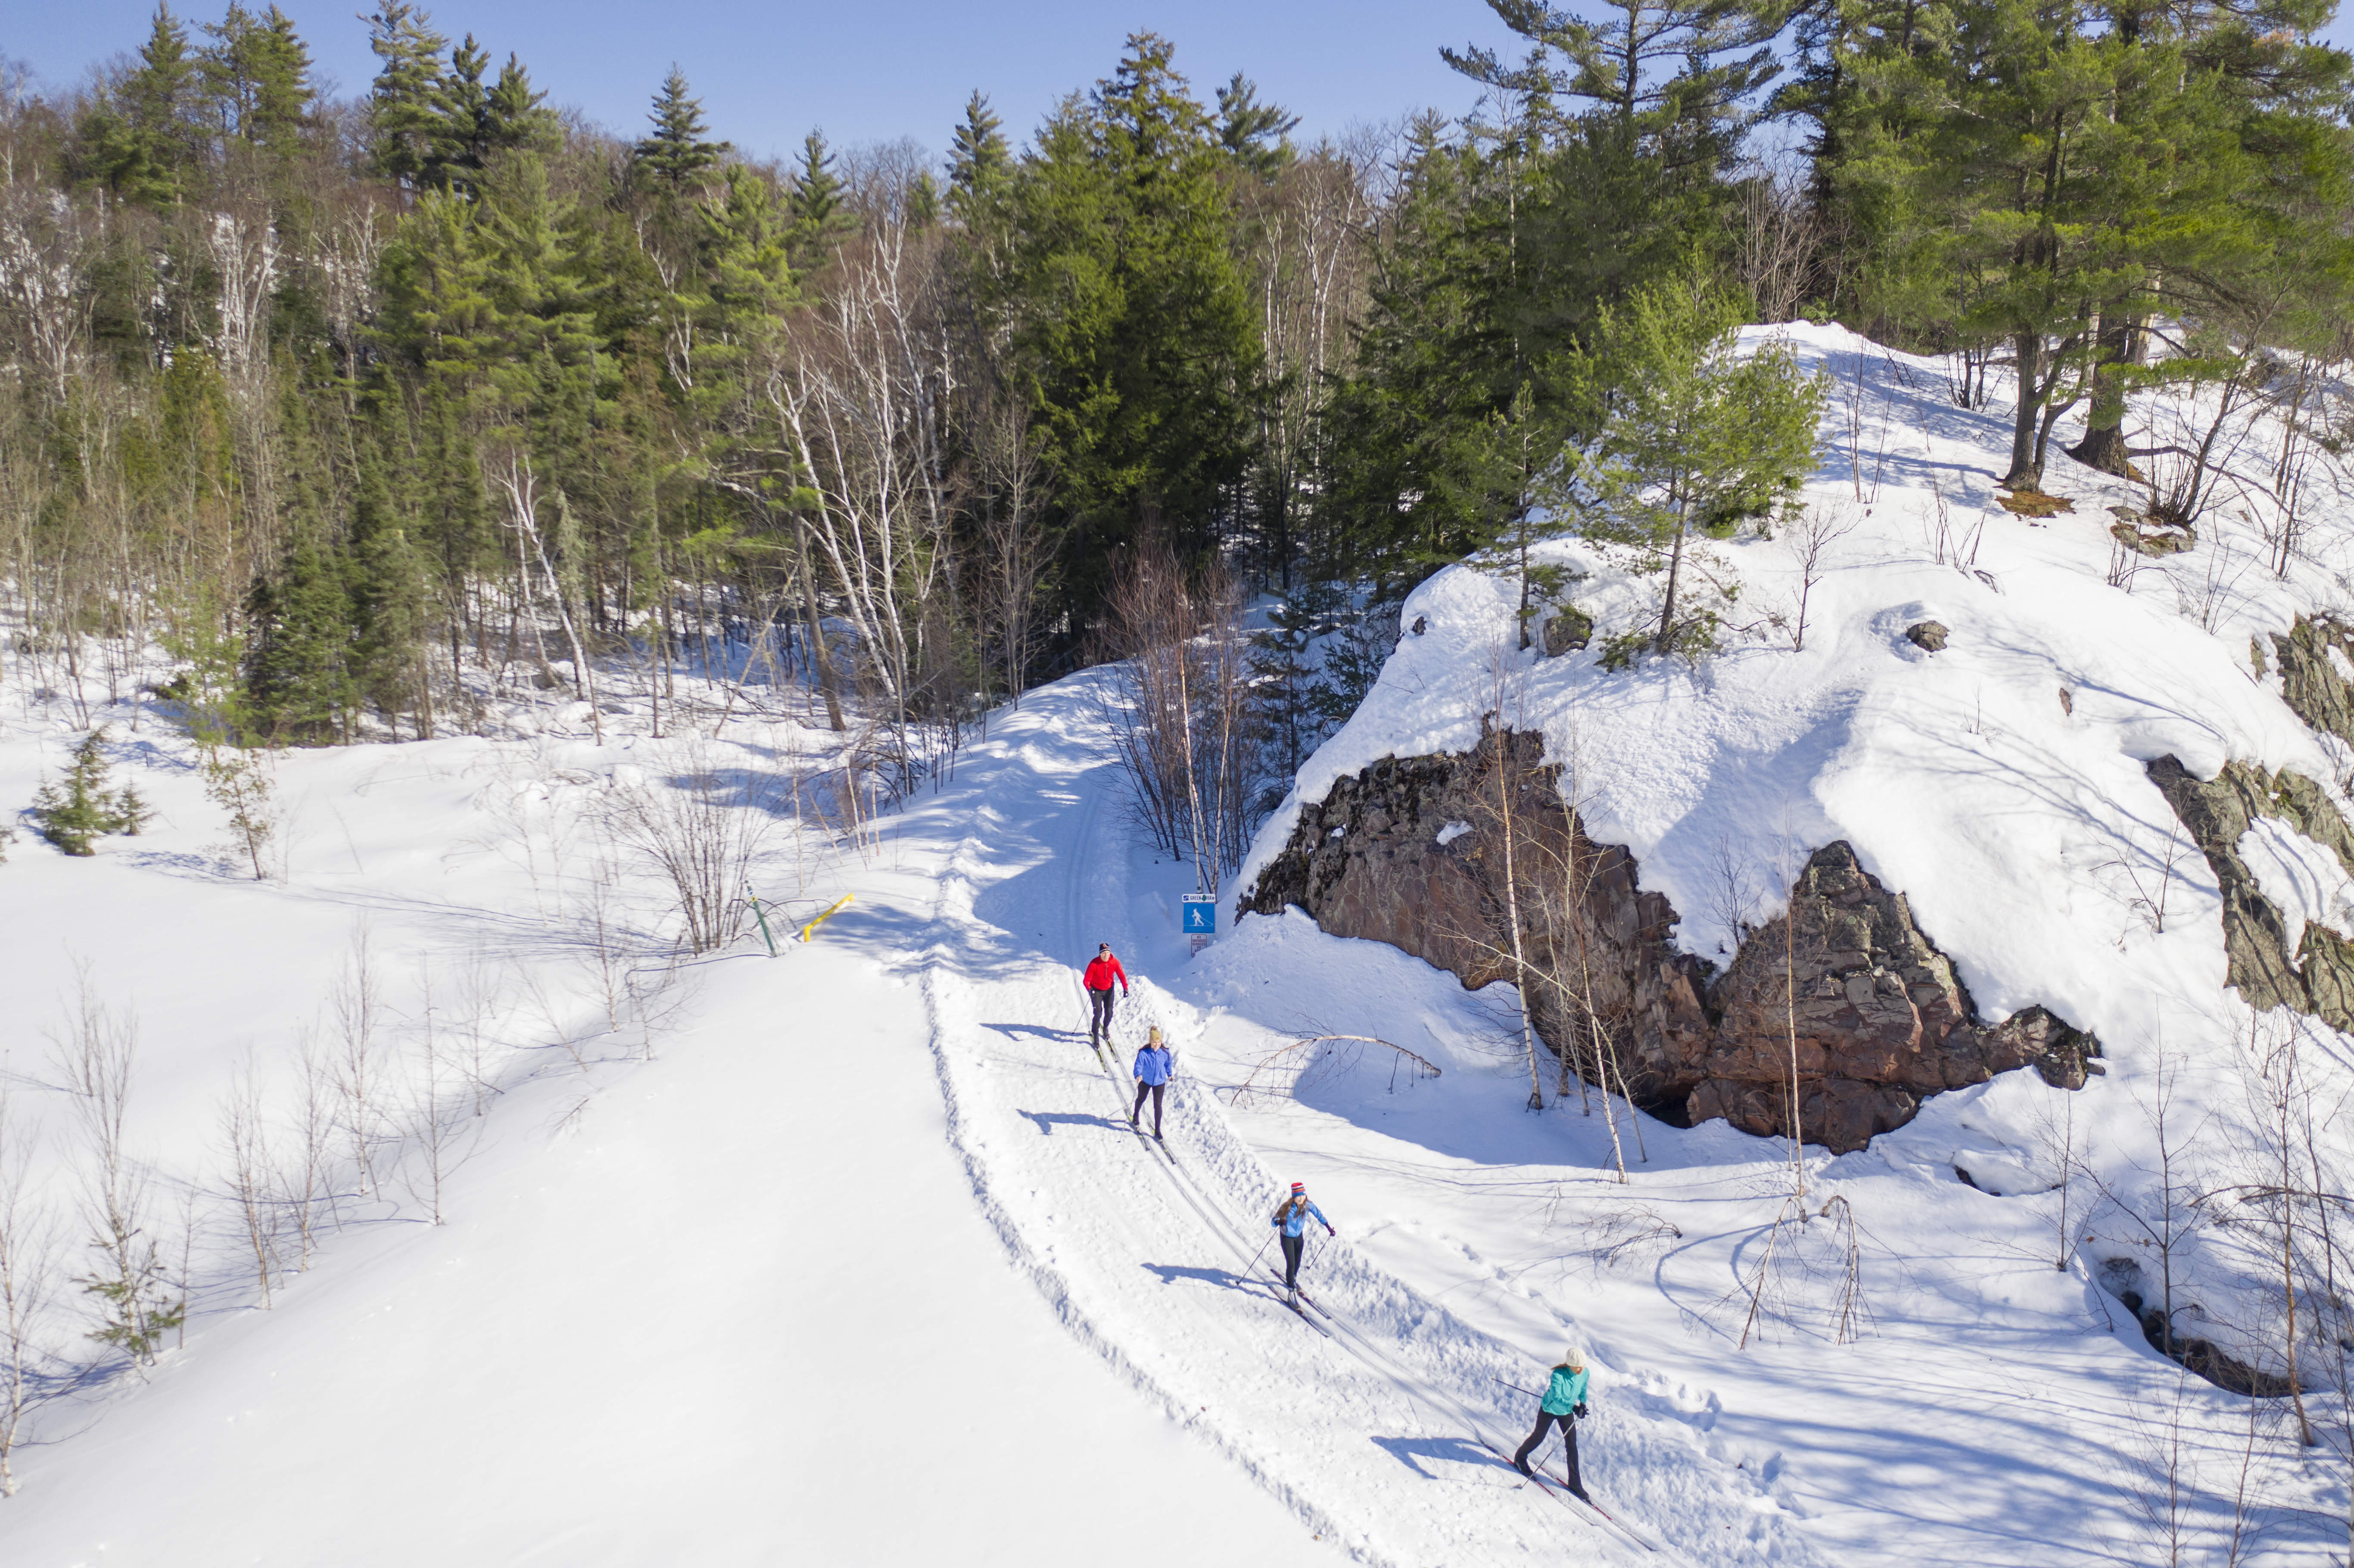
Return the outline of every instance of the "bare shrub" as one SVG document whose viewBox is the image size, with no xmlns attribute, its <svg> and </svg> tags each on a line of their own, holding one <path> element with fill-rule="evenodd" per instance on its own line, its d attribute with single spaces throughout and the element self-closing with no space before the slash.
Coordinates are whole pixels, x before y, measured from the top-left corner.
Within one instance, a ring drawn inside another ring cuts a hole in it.
<svg viewBox="0 0 2354 1568">
<path fill-rule="evenodd" d="M 1394 1054 L 1386 1059 L 1393 1093 L 1399 1082 L 1440 1077 L 1440 1067 L 1409 1049 L 1372 1035 L 1312 1032 L 1302 1034 L 1255 1064 L 1240 1084 L 1221 1087 L 1231 1104 L 1250 1107 L 1275 1099 L 1294 1097 L 1316 1084 L 1352 1074 L 1369 1046 L 1381 1046 Z"/>
<path fill-rule="evenodd" d="M 1583 1222 L 1588 1259 L 1597 1272 L 1627 1263 L 1647 1261 L 1657 1257 L 1684 1234 L 1672 1220 L 1656 1209 L 1638 1204 L 1616 1204 Z"/>
<path fill-rule="evenodd" d="M 605 821 L 610 840 L 632 852 L 667 882 L 676 900 L 680 945 L 695 954 L 719 950 L 740 936 L 749 917 L 744 895 L 753 866 L 785 805 L 777 779 L 743 765 L 721 766 L 705 742 L 690 746 L 684 768 L 657 782 L 615 783 L 605 801 Z"/>
<path fill-rule="evenodd" d="M 1784 535 L 1800 573 L 1791 641 L 1794 652 L 1803 651 L 1812 592 L 1831 567 L 1839 542 L 1853 532 L 1861 519 L 1850 508 L 1838 503 L 1816 503 L 1805 507 L 1783 524 Z"/>
</svg>

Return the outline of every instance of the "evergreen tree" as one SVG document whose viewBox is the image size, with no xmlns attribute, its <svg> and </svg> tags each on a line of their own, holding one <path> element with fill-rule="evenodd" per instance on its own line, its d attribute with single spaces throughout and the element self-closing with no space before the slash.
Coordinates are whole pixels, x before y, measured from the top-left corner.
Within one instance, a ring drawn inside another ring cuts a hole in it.
<svg viewBox="0 0 2354 1568">
<path fill-rule="evenodd" d="M 256 583 L 247 605 L 249 630 L 242 672 L 243 708 L 250 729 L 246 741 L 271 746 L 329 744 L 347 737 L 358 694 L 350 670 L 355 631 L 352 604 L 336 561 L 306 537 L 290 547 L 274 576 Z"/>
<path fill-rule="evenodd" d="M 206 24 L 203 30 L 215 41 L 199 55 L 203 91 L 223 154 L 235 143 L 276 153 L 292 152 L 313 123 L 309 53 L 288 17 L 274 4 L 265 16 L 258 16 L 232 0 L 219 24 Z"/>
<path fill-rule="evenodd" d="M 435 101 L 440 122 L 429 164 L 420 175 L 420 184 L 479 196 L 483 175 L 497 155 L 520 151 L 548 152 L 560 138 L 556 114 L 545 106 L 545 94 L 535 90 L 518 58 L 511 53 L 493 83 L 483 84 L 490 58 L 470 33 L 451 53 Z"/>
<path fill-rule="evenodd" d="M 713 396 L 731 399 L 757 355 L 774 341 L 785 315 L 797 300 L 794 271 L 789 258 L 792 227 L 768 181 L 739 164 L 726 170 L 723 199 L 705 210 L 697 260 L 703 291 L 697 313 L 703 377 L 714 383 Z"/>
<path fill-rule="evenodd" d="M 1272 184 L 1299 156 L 1288 134 L 1299 123 L 1299 117 L 1276 105 L 1258 101 L 1257 85 L 1238 70 L 1226 86 L 1217 89 L 1218 141 L 1234 161 L 1263 182 Z"/>
<path fill-rule="evenodd" d="M 396 499 L 408 486 L 395 484 L 383 442 L 371 430 L 361 433 L 352 520 L 351 562 L 348 575 L 353 631 L 348 656 L 355 698 L 372 706 L 392 725 L 397 737 L 399 715 L 413 713 L 419 739 L 432 732 L 431 689 L 426 654 L 431 613 L 430 564 L 410 540 L 411 519 Z"/>
<path fill-rule="evenodd" d="M 1485 349 L 1493 318 L 1480 278 L 1472 217 L 1489 165 L 1473 148 L 1447 140 L 1444 121 L 1431 113 L 1414 122 L 1400 164 L 1400 190 L 1385 240 L 1376 251 L 1354 373 L 1341 380 L 1322 426 L 1315 499 L 1320 575 L 1385 585 L 1407 584 L 1476 547 L 1486 535 L 1487 505 L 1471 498 L 1469 486 L 1450 480 L 1465 442 L 1496 414 L 1512 397 L 1509 366 L 1499 377 Z"/>
<path fill-rule="evenodd" d="M 136 63 L 109 97 L 95 102 L 77 128 L 78 163 L 85 180 L 103 186 L 126 202 L 165 207 L 178 199 L 196 160 L 197 138 L 191 122 L 196 101 L 198 65 L 190 55 L 186 30 L 164 4 L 159 4 Z"/>
<path fill-rule="evenodd" d="M 1745 524 L 1770 523 L 1794 498 L 1816 462 L 1817 426 L 1829 387 L 1826 376 L 1802 376 L 1787 347 L 1768 345 L 1740 355 L 1736 344 L 1746 304 L 1719 291 L 1671 284 L 1638 287 L 1623 306 L 1605 313 L 1592 347 L 1575 355 L 1564 378 L 1585 407 L 1592 435 L 1569 448 L 1545 498 L 1585 536 L 1612 548 L 1631 571 L 1663 577 L 1656 619 L 1605 641 L 1605 663 L 1622 663 L 1640 651 L 1693 655 L 1713 647 L 1732 588 L 1714 571 L 1699 540 L 1728 538 Z"/>
<path fill-rule="evenodd" d="M 796 266 L 806 271 L 823 265 L 841 240 L 855 228 L 856 217 L 846 209 L 844 185 L 834 169 L 834 158 L 822 130 L 812 130 L 805 135 L 801 164 L 790 186 L 789 207 L 792 220 L 791 253 Z"/>
<path fill-rule="evenodd" d="M 32 810 L 39 835 L 69 855 L 89 856 L 95 853 L 94 840 L 103 835 L 136 835 L 152 814 L 132 786 L 116 792 L 107 788 L 108 763 L 103 751 L 107 730 L 102 726 L 90 732 L 78 746 L 63 783 L 45 782 L 37 791 Z"/>
<path fill-rule="evenodd" d="M 963 119 L 952 132 L 949 168 L 949 210 L 970 228 L 977 207 L 998 196 L 1013 164 L 1010 146 L 1001 129 L 1002 122 L 990 108 L 986 95 L 975 90 L 966 103 Z"/>
<path fill-rule="evenodd" d="M 709 175 L 732 148 L 729 143 L 703 141 L 706 128 L 700 101 L 688 96 L 688 81 L 674 64 L 653 101 L 653 133 L 634 144 L 631 152 L 632 164 L 642 181 L 655 189 L 673 196 L 700 193 Z"/>
<path fill-rule="evenodd" d="M 404 0 L 385 0 L 379 11 L 368 16 L 371 50 L 381 63 L 366 102 L 370 160 L 377 174 L 414 191 L 424 187 L 426 171 L 434 166 L 446 126 L 440 98 L 446 37 L 431 29 L 429 15 Z"/>
<path fill-rule="evenodd" d="M 2012 449 L 2001 482 L 2015 489 L 2040 489 L 2052 424 L 2088 392 L 2095 400 L 2086 457 L 2110 469 L 2125 467 L 2119 427 L 2139 323 L 2159 310 L 2206 316 L 2243 294 L 2235 280 L 2267 266 L 2286 236 L 2277 226 L 2344 188 L 2348 164 L 2343 135 L 2312 107 L 2345 82 L 2347 57 L 2258 26 L 2299 17 L 2190 14 L 2189 26 L 2164 10 L 2099 12 L 2067 0 L 1975 0 L 1931 14 L 1916 37 L 1860 27 L 1849 34 L 1850 69 L 1859 86 L 1857 123 L 1841 128 L 1837 177 L 1873 224 L 1881 309 L 1915 324 L 1942 321 L 1965 338 L 2007 344 L 2017 373 Z M 1954 298 L 1954 278 L 1971 281 L 1967 300 Z"/>
<path fill-rule="evenodd" d="M 1115 76 L 1055 114 L 1006 189 L 1007 258 L 985 288 L 1010 324 L 1018 369 L 1027 382 L 1039 442 L 1072 523 L 1056 581 L 1074 627 L 1087 626 L 1120 554 L 1139 536 L 1161 535 L 1184 562 L 1201 559 L 1223 542 L 1227 504 L 1248 462 L 1250 402 L 1263 365 L 1257 322 L 1231 242 L 1234 212 L 1223 176 L 1229 164 L 1209 116 L 1173 66 L 1173 47 L 1154 34 L 1133 35 Z"/>
<path fill-rule="evenodd" d="M 1453 68 L 1522 105 L 1524 113 L 1540 120 L 1577 118 L 1578 111 L 1560 107 L 1563 100 L 1583 100 L 1627 140 L 1672 168 L 1716 169 L 1731 159 L 1756 111 L 1748 102 L 1780 73 L 1769 41 L 1780 26 L 1777 12 L 1723 0 L 1611 0 L 1603 21 L 1585 21 L 1543 0 L 1488 0 L 1500 20 L 1532 46 L 1522 65 L 1509 68 L 1486 48 L 1441 51 Z"/>
</svg>

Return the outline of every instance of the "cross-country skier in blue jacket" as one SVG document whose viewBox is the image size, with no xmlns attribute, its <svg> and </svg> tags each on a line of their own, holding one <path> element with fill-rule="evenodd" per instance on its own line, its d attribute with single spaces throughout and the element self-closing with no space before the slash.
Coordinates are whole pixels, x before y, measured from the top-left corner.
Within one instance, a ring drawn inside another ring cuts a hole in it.
<svg viewBox="0 0 2354 1568">
<path fill-rule="evenodd" d="M 1582 1485 L 1575 1421 L 1586 1414 L 1585 1395 L 1589 1378 L 1580 1351 L 1571 1347 L 1562 1363 L 1553 1368 L 1550 1383 L 1542 1398 L 1537 1425 L 1514 1456 L 1513 1464 L 1525 1477 L 1532 1474 L 1528 1457 L 1543 1444 L 1550 1429 L 1558 1423 L 1565 1444 L 1566 1480 L 1570 1492 L 1590 1502 Z"/>
<path fill-rule="evenodd" d="M 1137 1127 L 1147 1096 L 1150 1097 L 1155 1117 L 1153 1135 L 1156 1140 L 1161 1139 L 1163 1101 L 1166 1086 L 1173 1076 L 1173 1056 L 1163 1042 L 1161 1031 L 1155 1026 L 1150 1030 L 1148 1043 L 1138 1051 L 1134 1059 L 1133 1075 L 1137 1082 L 1136 1098 L 1129 1118 L 1131 1127 Z"/>
<path fill-rule="evenodd" d="M 1286 1266 L 1284 1282 L 1287 1291 L 1297 1291 L 1297 1277 L 1304 1250 L 1304 1229 L 1310 1216 L 1325 1224 L 1330 1236 L 1337 1234 L 1331 1223 L 1307 1196 L 1304 1183 L 1293 1182 L 1289 1198 L 1275 1212 L 1272 1223 L 1280 1234 Z"/>
</svg>

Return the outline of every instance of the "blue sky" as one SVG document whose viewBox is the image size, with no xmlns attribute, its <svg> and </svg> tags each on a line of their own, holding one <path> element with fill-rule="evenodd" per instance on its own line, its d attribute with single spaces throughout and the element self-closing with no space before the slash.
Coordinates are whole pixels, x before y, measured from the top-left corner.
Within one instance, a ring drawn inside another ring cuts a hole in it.
<svg viewBox="0 0 2354 1568">
<path fill-rule="evenodd" d="M 1461 113 L 1474 94 L 1437 57 L 1440 45 L 1512 41 L 1479 0 L 1199 0 L 1114 5 L 1042 0 L 1013 5 L 907 0 L 901 4 L 624 4 L 618 0 L 448 0 L 429 6 L 436 27 L 456 38 L 471 31 L 497 59 L 516 51 L 554 102 L 576 106 L 614 130 L 637 133 L 649 101 L 673 59 L 687 75 L 716 132 L 752 156 L 794 152 L 807 129 L 821 125 L 837 146 L 911 136 L 938 154 L 974 87 L 986 90 L 1018 143 L 1063 94 L 1108 74 L 1129 31 L 1158 30 L 1177 41 L 1177 60 L 1204 101 L 1239 68 L 1270 98 L 1303 114 L 1302 134 L 1340 133 L 1352 122 L 1389 120 L 1424 106 Z M 73 86 L 96 64 L 143 40 L 154 0 L 19 0 L 0 35 L 0 51 L 29 66 L 43 88 Z M 363 89 L 375 69 L 356 12 L 374 9 L 370 0 L 279 0 L 311 46 L 315 63 L 346 95 Z M 175 10 L 190 23 L 218 17 L 217 0 L 175 0 Z"/>
</svg>

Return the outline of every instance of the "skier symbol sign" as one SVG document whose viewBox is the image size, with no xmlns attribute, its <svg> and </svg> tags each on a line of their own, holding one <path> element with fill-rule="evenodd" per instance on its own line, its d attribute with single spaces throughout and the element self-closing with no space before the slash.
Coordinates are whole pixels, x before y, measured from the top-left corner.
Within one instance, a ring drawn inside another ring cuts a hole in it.
<svg viewBox="0 0 2354 1568">
<path fill-rule="evenodd" d="M 1214 895 L 1182 895 L 1181 902 L 1182 931 L 1190 938 L 1193 951 L 1198 954 L 1214 934 L 1216 908 Z"/>
</svg>

